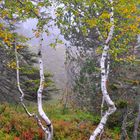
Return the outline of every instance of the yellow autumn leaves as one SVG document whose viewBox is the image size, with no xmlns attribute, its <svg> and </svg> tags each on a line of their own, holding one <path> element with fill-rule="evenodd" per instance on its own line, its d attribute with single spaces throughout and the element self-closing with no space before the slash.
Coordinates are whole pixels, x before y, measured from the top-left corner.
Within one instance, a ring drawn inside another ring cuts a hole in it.
<svg viewBox="0 0 140 140">
<path fill-rule="evenodd" d="M 122 14 L 129 14 L 127 15 L 137 12 L 137 8 L 135 4 L 131 5 L 128 5 L 128 7 L 123 6 L 125 7 L 121 6 L 123 7 L 119 7 L 119 11 L 120 10 Z"/>
<path fill-rule="evenodd" d="M 98 25 L 98 24 L 100 20 L 104 20 L 105 22 L 105 20 L 110 18 L 110 14 L 109 13 L 105 11 L 105 12 L 102 13 L 98 18 L 99 19 L 94 18 L 86 20 L 86 23 L 90 26 L 88 27 L 92 28 Z M 106 23 L 107 25 L 107 22 Z M 109 23 L 108 22 L 108 24 L 109 24 Z"/>
<path fill-rule="evenodd" d="M 12 61 L 8 62 L 7 65 L 8 68 L 15 69 L 17 68 L 16 63 L 13 59 Z"/>
<path fill-rule="evenodd" d="M 0 30 L 0 38 L 2 38 L 4 42 L 8 47 L 12 47 L 12 43 L 11 42 L 12 38 L 12 34 L 7 32 L 3 31 Z"/>
<path fill-rule="evenodd" d="M 89 19 L 86 21 L 87 23 L 90 27 L 91 28 L 95 27 L 97 24 L 97 20 L 95 19 Z"/>
<path fill-rule="evenodd" d="M 35 37 L 38 38 L 40 37 L 40 32 L 38 31 L 35 32 Z"/>
<path fill-rule="evenodd" d="M 2 12 L 1 10 L 1 18 L 3 18 L 7 16 L 8 15 L 8 11 L 7 10 L 3 10 Z"/>
</svg>

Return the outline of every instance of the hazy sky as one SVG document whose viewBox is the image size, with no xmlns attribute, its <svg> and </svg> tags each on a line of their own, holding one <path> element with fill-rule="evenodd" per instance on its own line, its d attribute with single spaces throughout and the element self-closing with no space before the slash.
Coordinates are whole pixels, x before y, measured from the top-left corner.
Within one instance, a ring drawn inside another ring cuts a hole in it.
<svg viewBox="0 0 140 140">
<path fill-rule="evenodd" d="M 43 46 L 42 50 L 43 54 L 44 66 L 45 70 L 49 70 L 54 76 L 54 79 L 59 88 L 61 88 L 65 87 L 66 78 L 65 73 L 65 68 L 64 64 L 65 58 L 65 46 L 63 45 L 59 45 L 54 49 L 49 46 L 50 43 L 54 41 L 57 36 L 59 36 L 60 39 L 64 40 L 62 35 L 60 35 L 60 32 L 58 28 L 57 27 L 49 28 L 50 34 L 48 37 L 44 32 L 43 36 L 44 40 L 43 42 Z M 31 45 L 30 50 L 36 53 L 37 53 L 39 42 L 39 38 L 33 38 L 32 37 L 34 36 L 32 29 L 36 29 L 37 19 L 28 19 L 27 21 L 19 24 L 18 26 L 19 28 L 17 29 L 18 33 L 22 34 L 23 35 L 32 38 L 30 41 L 27 43 Z"/>
</svg>

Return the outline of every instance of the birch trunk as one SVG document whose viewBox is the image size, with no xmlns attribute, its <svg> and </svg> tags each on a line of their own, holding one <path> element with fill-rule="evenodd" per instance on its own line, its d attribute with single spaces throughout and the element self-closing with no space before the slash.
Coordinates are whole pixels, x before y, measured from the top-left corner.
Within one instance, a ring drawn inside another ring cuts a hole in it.
<svg viewBox="0 0 140 140">
<path fill-rule="evenodd" d="M 34 116 L 34 113 L 30 113 L 27 108 L 25 104 L 24 103 L 24 95 L 25 95 L 22 89 L 21 90 L 20 82 L 19 69 L 20 69 L 19 64 L 18 54 L 16 46 L 16 42 L 14 42 L 15 53 L 16 63 L 16 71 L 17 85 L 18 89 L 21 95 L 20 97 L 20 101 L 25 111 L 29 117 L 30 117 Z"/>
<path fill-rule="evenodd" d="M 114 29 L 114 19 L 113 14 L 114 16 L 113 9 L 114 11 L 113 4 L 113 0 L 109 0 L 111 5 L 112 5 L 110 15 L 110 22 L 112 25 L 110 29 L 110 31 L 106 40 L 105 43 L 102 54 L 100 62 L 101 72 L 101 90 L 103 95 L 103 99 L 102 106 L 103 106 L 104 101 L 106 102 L 108 106 L 108 110 L 106 111 L 102 117 L 100 122 L 96 129 L 95 129 L 93 133 L 90 137 L 90 140 L 96 140 L 96 137 L 104 130 L 104 126 L 105 126 L 109 116 L 113 113 L 115 112 L 116 108 L 113 101 L 111 99 L 107 91 L 107 87 L 106 83 L 108 79 L 109 69 L 109 63 L 108 59 L 109 55 L 108 52 L 109 54 L 109 43 L 111 40 L 113 35 Z M 107 62 L 107 66 L 106 68 L 106 64 Z"/>
<path fill-rule="evenodd" d="M 45 140 L 52 140 L 53 136 L 53 127 L 50 120 L 49 119 L 45 113 L 42 106 L 42 96 L 44 85 L 44 75 L 43 64 L 41 50 L 42 44 L 40 44 L 40 48 L 38 53 L 39 59 L 39 64 L 40 78 L 40 84 L 39 88 L 37 92 L 37 97 L 38 107 L 38 111 L 41 118 L 46 122 L 47 127 L 48 128 L 44 129 L 45 135 Z M 43 40 L 42 38 L 41 41 Z"/>
<path fill-rule="evenodd" d="M 50 121 L 46 115 L 45 114 L 42 108 L 42 95 L 44 80 L 43 65 L 41 57 L 40 57 L 39 61 L 40 65 L 40 77 L 41 77 L 39 90 L 38 91 L 38 107 L 39 113 L 43 119 L 47 124 L 48 129 L 43 126 L 40 119 L 39 119 L 38 115 L 34 114 L 35 113 L 30 113 L 27 108 L 25 104 L 24 103 L 24 93 L 22 89 L 21 88 L 20 84 L 19 69 L 20 69 L 19 64 L 18 54 L 16 46 L 16 43 L 14 43 L 15 50 L 16 64 L 16 68 L 17 84 L 18 90 L 19 90 L 21 94 L 20 99 L 20 101 L 25 111 L 29 117 L 34 117 L 34 118 L 37 122 L 39 126 L 45 133 L 45 140 L 52 140 L 53 132 L 53 128 Z"/>
</svg>

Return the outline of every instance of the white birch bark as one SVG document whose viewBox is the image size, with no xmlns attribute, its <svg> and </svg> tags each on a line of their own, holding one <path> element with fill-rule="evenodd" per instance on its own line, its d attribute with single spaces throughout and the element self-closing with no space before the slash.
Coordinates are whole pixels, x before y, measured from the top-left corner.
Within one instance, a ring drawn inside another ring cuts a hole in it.
<svg viewBox="0 0 140 140">
<path fill-rule="evenodd" d="M 106 74 L 106 83 L 107 85 L 108 78 L 110 67 L 110 58 L 108 53 L 107 57 L 108 55 L 107 59 L 107 63 L 106 72 L 105 76 Z M 105 101 L 104 96 L 102 97 L 101 110 L 101 118 L 103 115 L 103 109 Z"/>
<path fill-rule="evenodd" d="M 16 63 L 16 71 L 17 85 L 18 89 L 21 95 L 20 97 L 20 101 L 25 111 L 28 115 L 30 117 L 34 116 L 34 113 L 30 113 L 27 108 L 23 101 L 24 101 L 24 93 L 22 89 L 21 88 L 20 83 L 19 70 L 20 69 L 19 64 L 18 54 L 16 46 L 16 42 L 14 42 L 15 51 Z"/>
<path fill-rule="evenodd" d="M 107 103 L 108 107 L 108 109 L 104 114 L 102 117 L 100 122 L 96 129 L 95 129 L 93 133 L 90 137 L 90 140 L 96 140 L 96 137 L 104 130 L 104 126 L 105 126 L 109 116 L 113 113 L 115 112 L 116 108 L 114 103 L 111 99 L 107 91 L 107 87 L 106 83 L 108 78 L 109 70 L 109 63 L 111 62 L 107 62 L 108 56 L 109 47 L 109 43 L 111 40 L 113 35 L 114 29 L 114 19 L 113 14 L 114 16 L 113 0 L 109 0 L 110 4 L 112 5 L 110 15 L 110 22 L 112 25 L 110 29 L 110 31 L 106 40 L 105 43 L 102 54 L 100 62 L 101 72 L 101 89 L 103 96 L 103 100 Z M 107 68 L 106 65 L 106 61 L 107 63 Z"/>
<path fill-rule="evenodd" d="M 42 44 L 40 44 L 40 47 L 38 52 L 39 60 L 39 64 L 40 78 L 40 84 L 39 88 L 37 92 L 37 97 L 38 107 L 38 111 L 41 118 L 46 122 L 47 127 L 48 128 L 44 129 L 45 135 L 45 139 L 48 140 L 52 140 L 53 136 L 53 127 L 50 120 L 49 119 L 45 113 L 42 106 L 42 96 L 44 85 L 44 75 L 43 64 L 41 50 Z"/>
<path fill-rule="evenodd" d="M 101 118 L 103 115 L 103 110 L 105 99 L 104 101 L 104 96 L 102 97 L 101 110 Z M 102 41 L 104 41 L 104 39 L 98 27 L 96 27 L 96 30 Z M 109 63 L 107 63 L 107 68 L 106 79 L 108 77 L 109 71 Z M 99 14 L 99 13 L 96 9 L 95 13 L 98 18 Z M 94 2 L 94 7 L 97 8 L 97 6 Z"/>
<path fill-rule="evenodd" d="M 45 133 L 45 139 L 48 140 L 52 140 L 52 133 L 49 132 L 51 131 L 49 130 L 48 130 L 42 125 L 41 121 L 38 116 L 39 115 L 37 115 L 34 113 L 30 113 L 27 108 L 25 104 L 24 103 L 24 95 L 25 95 L 22 89 L 21 90 L 20 81 L 19 70 L 20 68 L 19 63 L 18 54 L 16 46 L 16 43 L 14 43 L 15 50 L 16 64 L 16 70 L 17 84 L 18 89 L 21 94 L 20 99 L 20 101 L 25 111 L 29 117 L 34 117 L 34 118 L 37 122 L 39 126 Z M 42 98 L 39 98 L 40 101 L 39 102 L 39 108 L 43 108 L 42 107 L 40 104 L 41 103 L 42 105 Z M 50 129 L 51 127 L 51 130 L 52 130 L 52 127 L 51 125 L 48 125 L 49 129 Z M 51 122 L 47 123 L 50 124 L 50 123 Z M 42 111 L 41 109 L 40 112 Z M 50 132 L 54 132 L 52 131 Z"/>
</svg>

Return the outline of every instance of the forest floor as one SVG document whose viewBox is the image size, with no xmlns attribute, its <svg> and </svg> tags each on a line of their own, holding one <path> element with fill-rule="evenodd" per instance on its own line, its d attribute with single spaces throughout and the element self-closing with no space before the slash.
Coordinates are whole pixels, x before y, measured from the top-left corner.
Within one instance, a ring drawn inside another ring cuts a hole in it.
<svg viewBox="0 0 140 140">
<path fill-rule="evenodd" d="M 44 109 L 47 114 L 52 121 L 54 128 L 54 140 L 88 140 L 90 136 L 90 135 L 97 125 L 100 119 L 100 117 L 96 115 L 96 116 L 88 112 L 86 112 L 79 110 L 68 108 L 70 109 L 64 109 L 62 105 L 59 103 L 54 104 L 54 102 L 51 106 L 51 104 L 46 104 L 44 105 Z M 0 105 L 0 140 L 43 140 L 44 136 L 42 130 L 38 127 L 36 122 L 33 118 L 29 118 L 25 112 L 24 111 L 20 104 L 16 105 L 12 105 L 8 104 L 4 104 Z M 119 129 L 117 128 L 112 129 L 114 130 L 108 129 L 106 128 L 104 133 L 102 137 L 102 140 L 119 140 Z M 30 105 L 28 105 L 30 111 L 33 112 L 37 112 L 35 104 Z"/>
</svg>

